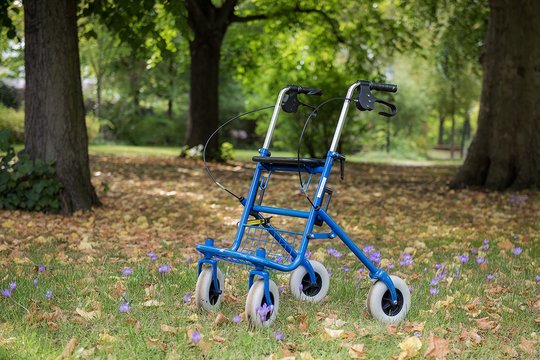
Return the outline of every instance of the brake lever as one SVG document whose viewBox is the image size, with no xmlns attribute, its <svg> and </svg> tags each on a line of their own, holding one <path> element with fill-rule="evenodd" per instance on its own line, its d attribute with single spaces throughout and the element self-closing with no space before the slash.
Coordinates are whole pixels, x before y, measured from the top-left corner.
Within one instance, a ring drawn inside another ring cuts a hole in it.
<svg viewBox="0 0 540 360">
<path fill-rule="evenodd" d="M 356 107 L 361 111 L 372 111 L 375 107 L 375 103 L 380 103 L 390 108 L 390 113 L 383 111 L 379 112 L 380 115 L 387 117 L 394 117 L 397 113 L 397 108 L 395 105 L 381 99 L 374 97 L 371 93 L 369 86 L 359 86 L 359 93 L 357 99 L 355 99 Z"/>
<path fill-rule="evenodd" d="M 397 107 L 393 104 L 388 102 L 381 99 L 375 98 L 375 102 L 380 103 L 389 107 L 391 112 L 390 113 L 383 111 L 379 112 L 380 115 L 387 117 L 392 117 L 396 115 L 398 111 L 397 112 Z"/>
</svg>

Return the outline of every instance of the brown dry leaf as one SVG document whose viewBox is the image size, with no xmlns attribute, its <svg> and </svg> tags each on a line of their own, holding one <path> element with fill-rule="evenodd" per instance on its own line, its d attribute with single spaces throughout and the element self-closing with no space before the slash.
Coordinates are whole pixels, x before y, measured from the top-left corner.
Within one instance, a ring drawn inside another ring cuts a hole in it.
<svg viewBox="0 0 540 360">
<path fill-rule="evenodd" d="M 305 315 L 299 315 L 295 318 L 298 322 L 298 327 L 301 332 L 306 332 L 308 328 L 307 315 L 307 314 Z"/>
<path fill-rule="evenodd" d="M 539 295 L 533 304 L 533 308 L 537 310 L 540 310 L 540 297 Z"/>
<path fill-rule="evenodd" d="M 477 345 L 481 343 L 482 339 L 482 337 L 478 334 L 476 330 L 472 329 L 470 331 L 464 328 L 463 328 L 459 338 L 460 341 L 464 341 L 469 346 L 472 344 Z"/>
<path fill-rule="evenodd" d="M 398 360 L 404 360 L 412 358 L 417 355 L 422 346 L 422 343 L 419 338 L 415 336 L 410 336 L 412 337 L 408 337 L 398 345 L 403 351 L 398 355 Z"/>
<path fill-rule="evenodd" d="M 540 325 L 540 315 L 539 315 L 535 318 L 535 322 L 539 325 Z"/>
<path fill-rule="evenodd" d="M 140 332 L 141 328 L 141 324 L 140 321 L 132 317 L 126 320 L 126 323 L 133 326 L 135 330 L 136 333 Z"/>
<path fill-rule="evenodd" d="M 476 322 L 479 329 L 484 330 L 491 330 L 495 329 L 497 325 L 495 322 L 495 321 L 490 320 L 489 317 L 486 317 L 478 319 L 477 318 Z"/>
<path fill-rule="evenodd" d="M 407 332 L 422 332 L 424 329 L 425 323 L 416 323 L 407 321 L 404 325 L 404 330 Z"/>
<path fill-rule="evenodd" d="M 67 344 L 62 352 L 56 359 L 56 360 L 60 360 L 69 358 L 73 352 L 78 342 L 76 337 L 72 337 Z"/>
<path fill-rule="evenodd" d="M 501 347 L 504 353 L 510 357 L 515 358 L 519 356 L 519 355 L 515 349 L 511 346 L 504 344 Z"/>
<path fill-rule="evenodd" d="M 437 359 L 446 359 L 449 353 L 449 345 L 448 341 L 442 338 L 435 336 L 431 333 L 430 333 L 428 346 L 424 355 L 424 357 L 433 357 Z"/>
<path fill-rule="evenodd" d="M 116 337 L 108 334 L 109 333 L 101 333 L 99 337 L 100 341 L 104 342 L 111 343 L 116 341 Z"/>
<path fill-rule="evenodd" d="M 343 335 L 344 331 L 345 330 L 337 330 L 325 327 L 324 329 L 325 331 L 325 336 L 331 339 L 335 339 L 339 338 Z"/>
<path fill-rule="evenodd" d="M 481 309 L 478 309 L 478 305 L 480 304 L 480 298 L 478 297 L 476 297 L 472 302 L 468 304 L 463 306 L 463 308 L 467 313 L 473 317 L 474 317 L 478 316 L 481 312 Z"/>
<path fill-rule="evenodd" d="M 445 308 L 451 308 L 449 307 L 453 306 L 454 298 L 453 296 L 447 295 L 446 299 L 444 300 L 440 300 L 435 303 L 435 307 L 438 309 Z"/>
<path fill-rule="evenodd" d="M 331 315 L 324 319 L 325 326 L 331 326 L 339 328 L 346 324 L 346 322 L 342 320 L 337 318 L 337 315 L 333 314 L 331 314 Z"/>
<path fill-rule="evenodd" d="M 165 352 L 167 349 L 167 344 L 156 338 L 148 337 L 146 341 L 146 345 L 149 347 L 157 349 L 160 349 Z"/>
<path fill-rule="evenodd" d="M 155 293 L 156 288 L 155 284 L 145 284 L 145 293 L 146 299 L 151 299 L 152 297 Z"/>
<path fill-rule="evenodd" d="M 364 359 L 367 355 L 365 351 L 364 350 L 364 345 L 365 344 L 361 343 L 359 344 L 355 344 L 350 347 L 348 353 L 351 359 Z"/>
<path fill-rule="evenodd" d="M 497 243 L 497 247 L 502 250 L 510 251 L 511 250 L 514 248 L 514 245 L 507 239 L 504 240 Z"/>
<path fill-rule="evenodd" d="M 302 352 L 298 355 L 300 356 L 300 360 L 315 360 L 313 356 L 312 356 L 310 352 Z"/>
<path fill-rule="evenodd" d="M 391 335 L 395 335 L 397 331 L 397 325 L 395 324 L 387 324 L 386 327 L 387 333 Z"/>
<path fill-rule="evenodd" d="M 173 327 L 165 324 L 161 324 L 160 327 L 161 331 L 166 332 L 172 333 L 175 334 L 179 331 L 179 328 Z"/>
<path fill-rule="evenodd" d="M 101 312 L 100 310 L 96 310 L 88 312 L 80 308 L 76 308 L 76 313 L 86 320 L 88 321 L 99 318 L 101 316 Z"/>
<path fill-rule="evenodd" d="M 212 339 L 217 342 L 219 343 L 223 343 L 223 342 L 227 341 L 227 339 L 223 337 L 216 335 L 212 335 Z"/>
<path fill-rule="evenodd" d="M 117 281 L 114 286 L 113 291 L 113 295 L 117 298 L 121 297 L 127 290 L 125 286 L 121 281 Z"/>
<path fill-rule="evenodd" d="M 219 312 L 216 317 L 216 318 L 213 322 L 212 326 L 215 327 L 216 327 L 223 324 L 227 323 L 228 319 L 228 318 L 224 316 L 221 312 Z"/>
<path fill-rule="evenodd" d="M 16 341 L 16 338 L 14 337 L 11 337 L 7 338 L 0 338 L 0 345 L 7 345 L 12 343 Z"/>
<path fill-rule="evenodd" d="M 278 360 L 277 356 L 274 354 L 270 354 L 269 356 L 264 359 L 266 360 Z"/>
<path fill-rule="evenodd" d="M 522 336 L 519 346 L 518 346 L 520 350 L 528 354 L 533 355 L 535 352 L 537 348 L 537 341 L 535 340 L 528 340 L 523 337 Z"/>
<path fill-rule="evenodd" d="M 149 300 L 141 304 L 145 307 L 156 307 L 163 306 L 164 304 L 164 303 L 157 300 Z"/>
</svg>

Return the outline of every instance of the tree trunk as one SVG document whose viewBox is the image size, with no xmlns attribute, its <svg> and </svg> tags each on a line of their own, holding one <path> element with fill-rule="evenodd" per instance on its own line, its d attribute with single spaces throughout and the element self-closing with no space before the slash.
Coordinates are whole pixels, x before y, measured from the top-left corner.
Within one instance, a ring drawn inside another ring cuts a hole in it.
<svg viewBox="0 0 540 360">
<path fill-rule="evenodd" d="M 540 16 L 540 0 L 490 0 L 490 14 L 483 59 L 484 77 L 477 131 L 464 164 L 450 186 L 457 187 L 471 185 L 500 190 L 508 188 L 527 188 L 540 186 L 540 104 L 538 100 L 538 90 L 540 86 Z"/>
<path fill-rule="evenodd" d="M 25 44 L 25 71 L 26 75 L 25 108 L 25 147 L 31 158 L 55 162 L 56 176 L 63 187 L 61 194 L 62 211 L 67 214 L 80 209 L 85 210 L 100 204 L 90 179 L 87 136 L 81 85 L 76 12 L 76 2 L 69 0 L 24 0 Z"/>
<path fill-rule="evenodd" d="M 437 144 L 439 145 L 443 145 L 444 143 L 444 131 L 445 115 L 440 112 L 439 115 L 439 123 L 438 136 L 438 140 Z"/>
</svg>

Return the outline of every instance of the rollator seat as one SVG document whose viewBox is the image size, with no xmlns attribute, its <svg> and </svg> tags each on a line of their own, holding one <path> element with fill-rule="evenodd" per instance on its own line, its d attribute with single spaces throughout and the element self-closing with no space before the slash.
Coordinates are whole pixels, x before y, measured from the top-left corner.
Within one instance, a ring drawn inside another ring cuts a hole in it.
<svg viewBox="0 0 540 360">
<path fill-rule="evenodd" d="M 294 166 L 303 165 L 307 167 L 322 167 L 325 163 L 325 159 L 311 158 L 302 158 L 298 159 L 297 157 L 274 157 L 254 156 L 252 159 L 253 162 L 258 162 L 264 164 L 268 164 L 272 166 L 280 166 L 278 165 L 287 166 Z"/>
</svg>

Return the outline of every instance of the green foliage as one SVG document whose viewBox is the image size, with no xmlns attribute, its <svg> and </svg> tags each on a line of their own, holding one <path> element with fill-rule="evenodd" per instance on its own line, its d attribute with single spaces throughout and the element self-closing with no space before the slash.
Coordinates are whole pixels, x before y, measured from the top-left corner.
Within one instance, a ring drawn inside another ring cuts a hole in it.
<svg viewBox="0 0 540 360">
<path fill-rule="evenodd" d="M 0 153 L 4 154 L 0 159 L 0 209 L 20 209 L 32 211 L 58 212 L 60 208 L 59 193 L 61 186 L 55 178 L 55 170 L 53 164 L 39 160 L 32 161 L 28 155 L 24 150 L 16 154 L 14 149 L 11 144 L 9 131 L 3 129 L 0 133 Z"/>
<path fill-rule="evenodd" d="M 234 157 L 234 147 L 232 143 L 228 142 L 223 142 L 221 145 L 221 160 L 225 161 L 232 160 Z"/>
<path fill-rule="evenodd" d="M 0 129 L 4 129 L 9 131 L 12 135 L 13 140 L 18 143 L 23 142 L 24 138 L 24 112 L 5 107 L 0 103 Z"/>
</svg>

